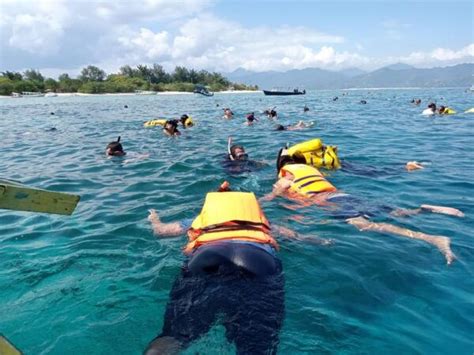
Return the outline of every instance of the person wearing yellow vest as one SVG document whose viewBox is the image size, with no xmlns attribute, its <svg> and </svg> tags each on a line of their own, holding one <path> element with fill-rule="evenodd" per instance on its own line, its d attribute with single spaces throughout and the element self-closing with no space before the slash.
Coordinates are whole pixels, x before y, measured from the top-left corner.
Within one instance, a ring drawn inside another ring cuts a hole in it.
<svg viewBox="0 0 474 355">
<path fill-rule="evenodd" d="M 455 257 L 450 247 L 450 238 L 443 236 L 435 236 L 411 230 L 386 223 L 378 223 L 369 221 L 369 217 L 377 214 L 381 211 L 386 211 L 396 216 L 405 216 L 425 212 L 440 213 L 460 217 L 465 216 L 460 210 L 449 207 L 422 204 L 419 208 L 411 210 L 394 209 L 388 206 L 380 206 L 375 208 L 371 206 L 364 206 L 361 200 L 340 191 L 328 181 L 317 168 L 297 162 L 283 151 L 280 155 L 277 164 L 278 175 L 279 179 L 273 186 L 272 192 L 263 197 L 259 201 L 269 201 L 276 197 L 283 194 L 290 198 L 305 204 L 316 204 L 322 206 L 337 206 L 336 217 L 344 218 L 347 222 L 362 231 L 368 230 L 377 232 L 394 234 L 414 239 L 422 240 L 437 247 L 444 256 L 448 265 L 452 263 Z"/>
<path fill-rule="evenodd" d="M 276 233 L 289 237 L 298 237 L 294 232 L 286 228 L 270 225 L 253 193 L 229 191 L 228 184 L 223 183 L 219 192 L 207 193 L 201 212 L 193 221 L 168 223 L 162 223 L 154 210 L 150 210 L 149 220 L 156 235 L 163 237 L 187 234 L 188 242 L 183 251 L 188 257 L 181 274 L 174 283 L 166 309 L 163 330 L 149 345 L 145 355 L 177 353 L 185 348 L 192 342 L 205 334 L 218 319 L 222 319 L 228 341 L 235 343 L 238 354 L 276 354 L 284 313 L 284 281 L 281 264 L 276 255 L 278 244 L 274 237 Z"/>
</svg>

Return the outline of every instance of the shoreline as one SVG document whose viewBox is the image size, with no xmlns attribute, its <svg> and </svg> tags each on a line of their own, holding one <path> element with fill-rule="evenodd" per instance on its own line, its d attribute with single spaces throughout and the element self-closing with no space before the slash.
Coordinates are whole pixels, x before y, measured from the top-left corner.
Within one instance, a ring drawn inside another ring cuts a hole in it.
<svg viewBox="0 0 474 355">
<path fill-rule="evenodd" d="M 123 93 L 103 93 L 99 94 L 79 93 L 56 93 L 57 97 L 64 97 L 87 96 L 97 96 L 95 97 L 104 96 L 151 96 L 182 95 L 196 95 L 192 92 L 172 91 L 165 91 L 163 92 L 158 92 L 150 94 Z M 237 94 L 260 93 L 264 93 L 260 90 L 236 90 L 232 91 L 226 91 L 214 92 L 214 94 Z M 29 96 L 15 97 L 3 95 L 0 95 L 0 98 L 15 98 L 15 99 L 28 97 Z"/>
</svg>

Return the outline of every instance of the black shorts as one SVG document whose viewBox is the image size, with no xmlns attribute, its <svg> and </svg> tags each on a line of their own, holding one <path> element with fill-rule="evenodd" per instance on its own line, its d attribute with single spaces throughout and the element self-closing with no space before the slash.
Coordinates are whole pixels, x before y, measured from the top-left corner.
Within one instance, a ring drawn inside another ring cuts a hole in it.
<svg viewBox="0 0 474 355">
<path fill-rule="evenodd" d="M 380 215 L 384 213 L 389 213 L 393 211 L 393 208 L 389 206 L 380 204 L 371 204 L 361 199 L 351 195 L 341 193 L 327 199 L 328 202 L 336 204 L 337 205 L 333 208 L 328 209 L 329 213 L 334 217 L 338 219 L 346 219 L 358 217 L 362 216 L 367 218 L 371 217 L 375 217 Z"/>
<path fill-rule="evenodd" d="M 208 332 L 218 319 L 226 329 L 226 337 L 229 342 L 234 342 L 239 354 L 276 354 L 279 340 L 279 333 L 284 317 L 284 279 L 280 261 L 268 252 L 251 244 L 218 242 L 202 246 L 191 257 L 174 283 L 166 309 L 163 330 L 159 336 L 170 336 L 180 341 L 182 345 L 186 346 Z"/>
</svg>

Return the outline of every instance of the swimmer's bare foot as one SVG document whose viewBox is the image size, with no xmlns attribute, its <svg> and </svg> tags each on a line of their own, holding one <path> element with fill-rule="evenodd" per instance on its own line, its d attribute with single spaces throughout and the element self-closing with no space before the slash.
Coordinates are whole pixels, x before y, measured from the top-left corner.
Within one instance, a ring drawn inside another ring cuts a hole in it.
<svg viewBox="0 0 474 355">
<path fill-rule="evenodd" d="M 463 212 L 455 208 L 441 206 L 437 206 L 424 204 L 420 206 L 423 210 L 427 210 L 431 212 L 436 213 L 444 214 L 459 217 L 463 217 L 465 216 Z"/>
<path fill-rule="evenodd" d="M 424 169 L 424 168 L 421 164 L 421 163 L 415 161 L 411 161 L 406 163 L 406 170 L 411 171 L 420 169 Z"/>
<path fill-rule="evenodd" d="M 436 236 L 429 242 L 432 244 L 436 246 L 439 250 L 445 257 L 446 259 L 447 265 L 450 265 L 454 260 L 456 258 L 450 247 L 450 238 L 443 236 Z"/>
<path fill-rule="evenodd" d="M 165 336 L 163 337 L 159 337 L 153 340 L 148 346 L 143 355 L 166 355 L 177 354 L 180 352 L 181 346 L 180 342 L 174 338 L 169 336 Z"/>
</svg>

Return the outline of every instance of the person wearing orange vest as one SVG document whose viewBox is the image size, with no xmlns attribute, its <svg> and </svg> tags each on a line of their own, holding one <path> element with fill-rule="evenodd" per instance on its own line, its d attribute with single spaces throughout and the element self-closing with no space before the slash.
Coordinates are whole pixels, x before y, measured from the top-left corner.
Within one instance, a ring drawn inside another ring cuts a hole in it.
<svg viewBox="0 0 474 355">
<path fill-rule="evenodd" d="M 395 216 L 405 216 L 425 212 L 440 213 L 460 217 L 465 216 L 460 210 L 449 207 L 422 204 L 419 208 L 411 210 L 394 209 L 388 206 L 381 206 L 377 209 L 361 206 L 361 201 L 347 194 L 343 193 L 330 183 L 317 168 L 307 165 L 288 155 L 284 149 L 279 154 L 277 161 L 277 167 L 279 180 L 274 184 L 272 192 L 263 197 L 259 201 L 269 201 L 280 195 L 284 195 L 305 205 L 314 204 L 325 206 L 340 206 L 335 215 L 344 218 L 350 224 L 362 231 L 368 230 L 377 232 L 394 234 L 414 239 L 422 240 L 437 247 L 444 256 L 448 265 L 452 263 L 455 257 L 450 247 L 450 238 L 443 236 L 435 236 L 385 223 L 372 222 L 368 220 L 369 216 L 376 214 L 381 210 L 388 211 Z"/>
<path fill-rule="evenodd" d="M 276 255 L 278 244 L 274 237 L 275 233 L 289 237 L 298 237 L 294 232 L 286 228 L 270 225 L 253 193 L 229 191 L 228 184 L 224 183 L 218 192 L 212 192 L 207 194 L 200 214 L 191 222 L 162 223 L 154 210 L 150 210 L 149 220 L 156 236 L 177 236 L 187 233 L 188 239 L 184 252 L 188 257 L 181 274 L 174 283 L 166 310 L 163 330 L 149 345 L 145 353 L 147 355 L 179 352 L 208 331 L 215 322 L 218 315 L 223 316 L 227 340 L 235 343 L 238 354 L 276 354 L 284 313 L 284 281 L 281 264 Z"/>
</svg>

